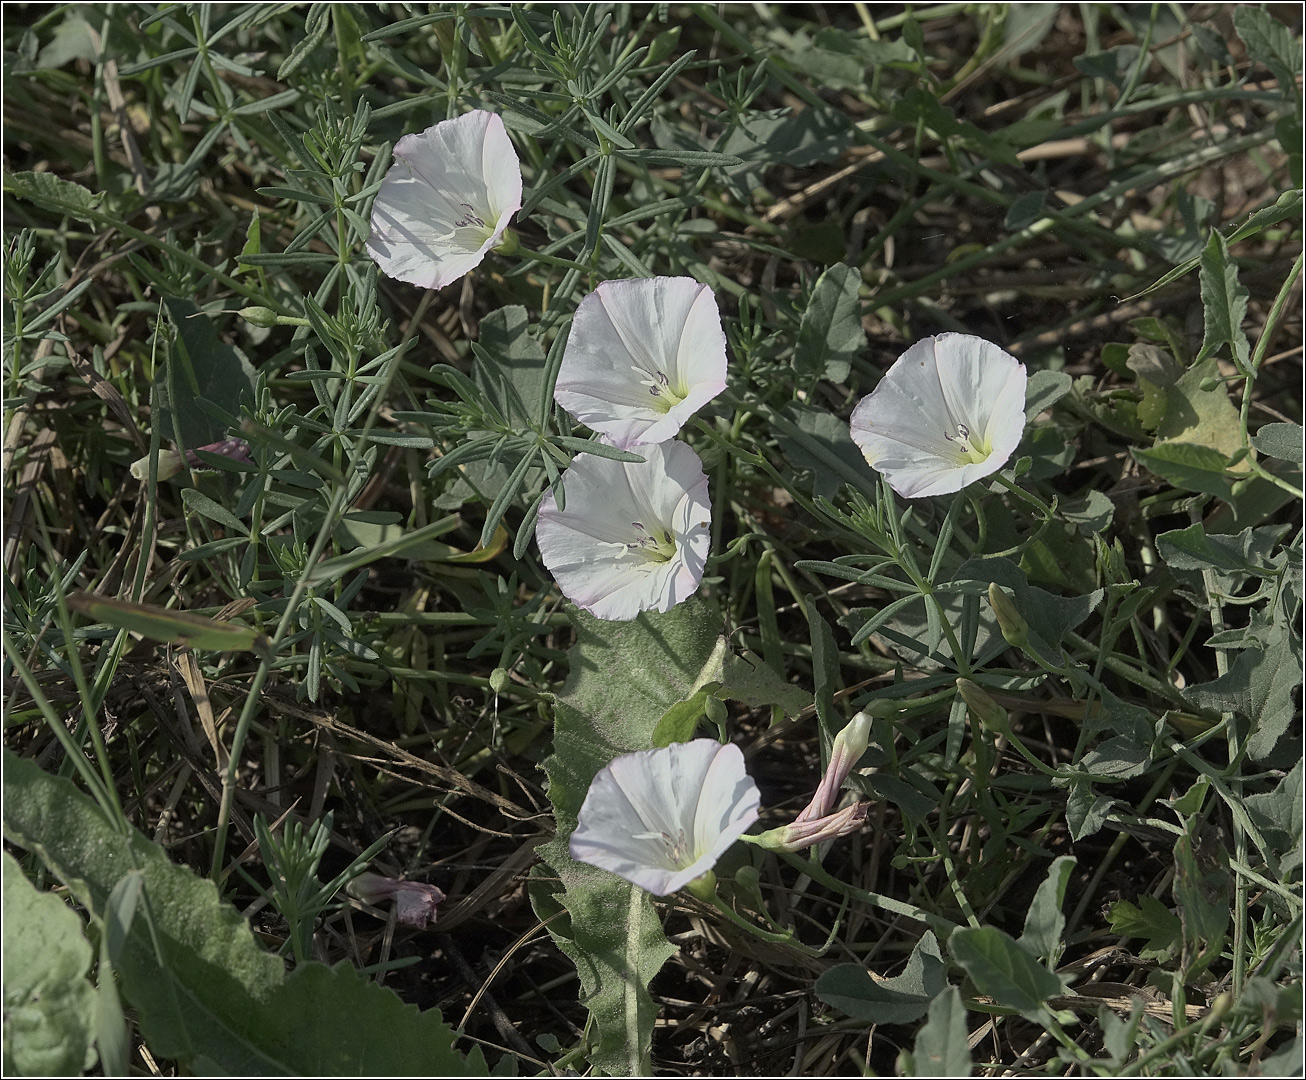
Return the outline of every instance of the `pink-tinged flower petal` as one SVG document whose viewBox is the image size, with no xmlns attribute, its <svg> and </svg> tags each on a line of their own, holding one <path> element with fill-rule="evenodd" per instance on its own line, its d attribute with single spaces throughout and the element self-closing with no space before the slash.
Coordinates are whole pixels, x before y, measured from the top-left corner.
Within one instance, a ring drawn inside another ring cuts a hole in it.
<svg viewBox="0 0 1306 1080">
<path fill-rule="evenodd" d="M 644 610 L 665 611 L 690 596 L 699 586 L 710 545 L 711 506 L 702 462 L 690 447 L 679 442 L 641 448 L 645 462 L 621 462 L 589 454 L 578 454 L 564 476 L 565 510 L 559 512 L 553 492 L 544 497 L 535 533 L 542 560 L 568 599 L 601 619 L 631 620 Z"/>
<path fill-rule="evenodd" d="M 947 333 L 915 343 L 891 366 L 873 392 L 858 404 L 851 417 L 851 435 L 872 467 L 883 474 L 898 495 L 914 498 L 954 492 L 1002 467 L 1019 444 L 1025 422 L 1026 368 L 995 344 L 970 335 Z"/>
<path fill-rule="evenodd" d="M 698 409 L 720 393 L 726 386 L 726 340 L 712 289 L 689 278 L 658 277 L 603 282 L 577 306 L 555 387 L 555 400 L 569 413 L 619 448 L 669 441 Z"/>
<path fill-rule="evenodd" d="M 757 818 L 761 794 L 745 770 L 743 756 L 738 747 L 701 739 L 619 756 L 594 777 L 568 846 L 572 859 L 608 870 L 656 895 L 668 895 L 706 873 Z"/>
<path fill-rule="evenodd" d="M 366 903 L 377 904 L 386 899 L 394 899 L 396 919 L 401 924 L 423 929 L 435 919 L 438 905 L 444 901 L 445 895 L 439 888 L 417 882 L 390 878 L 370 872 L 364 872 L 351 880 L 346 886 L 347 892 Z"/>
<path fill-rule="evenodd" d="M 519 160 L 500 117 L 488 111 L 476 110 L 400 139 L 394 149 L 394 160 L 373 203 L 368 253 L 386 275 L 425 288 L 439 289 L 470 272 L 499 241 L 522 202 L 522 183 Z"/>
</svg>

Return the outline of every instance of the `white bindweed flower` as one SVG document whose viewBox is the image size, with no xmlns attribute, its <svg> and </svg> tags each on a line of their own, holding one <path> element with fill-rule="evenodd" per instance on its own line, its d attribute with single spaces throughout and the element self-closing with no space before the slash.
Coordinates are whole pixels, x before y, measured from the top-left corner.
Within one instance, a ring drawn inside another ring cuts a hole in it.
<svg viewBox="0 0 1306 1080">
<path fill-rule="evenodd" d="M 1017 447 L 1025 424 L 1026 368 L 993 343 L 969 335 L 946 333 L 915 343 L 890 367 L 872 393 L 860 401 L 851 417 L 851 435 L 870 465 L 884 476 L 897 493 L 908 498 L 952 493 L 1002 467 Z"/>
<path fill-rule="evenodd" d="M 439 289 L 468 273 L 496 246 L 522 202 L 522 182 L 519 161 L 500 117 L 488 111 L 476 110 L 400 139 L 394 149 L 394 162 L 384 178 L 373 205 L 367 251 L 386 275 L 424 288 Z"/>
<path fill-rule="evenodd" d="M 723 745 L 711 739 L 702 739 L 618 756 L 594 777 L 581 809 L 569 846 L 571 858 L 609 871 L 657 895 L 667 895 L 703 876 L 758 817 L 760 792 L 745 770 L 743 754 L 736 745 Z"/>
<path fill-rule="evenodd" d="M 564 594 L 576 604 L 603 620 L 631 620 L 642 610 L 666 611 L 694 593 L 701 579 L 710 543 L 711 506 L 708 493 L 708 481 L 696 452 L 682 442 L 640 448 L 645 462 L 622 462 L 586 453 L 578 454 L 564 475 L 565 509 L 559 511 L 553 492 L 547 494 L 540 508 L 536 537 L 542 559 Z"/>
<path fill-rule="evenodd" d="M 620 448 L 665 442 L 673 437 L 696 411 L 726 388 L 726 340 L 712 289 L 690 278 L 657 277 L 603 282 L 577 306 L 555 388 L 555 400 L 570 414 Z"/>
</svg>

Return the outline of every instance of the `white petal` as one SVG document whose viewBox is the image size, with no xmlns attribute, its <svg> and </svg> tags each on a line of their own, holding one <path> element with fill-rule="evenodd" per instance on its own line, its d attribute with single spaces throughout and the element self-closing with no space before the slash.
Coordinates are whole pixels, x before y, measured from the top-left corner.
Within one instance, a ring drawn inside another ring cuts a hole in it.
<svg viewBox="0 0 1306 1080">
<path fill-rule="evenodd" d="M 543 499 L 535 534 L 543 561 L 568 599 L 600 618 L 629 621 L 644 610 L 665 611 L 694 593 L 702 577 L 710 544 L 711 509 L 707 479 L 697 454 L 682 442 L 644 448 L 644 463 L 620 462 L 590 454 L 578 454 L 564 477 L 566 510 L 559 512 L 552 491 Z M 672 536 L 676 552 L 666 561 L 653 561 L 637 550 L 625 550 L 625 544 L 655 532 Z"/>
<path fill-rule="evenodd" d="M 619 447 L 666 441 L 674 436 L 686 420 L 724 389 L 727 362 L 724 332 L 712 290 L 689 278 L 658 277 L 604 282 L 578 305 L 555 386 L 555 400 L 569 413 Z M 650 384 L 663 378 L 681 400 L 668 408 L 664 397 L 652 394 Z"/>
<path fill-rule="evenodd" d="M 619 756 L 596 775 L 584 801 L 568 846 L 572 858 L 610 871 L 659 896 L 674 892 L 712 868 L 721 855 L 757 819 L 760 794 L 746 772 L 740 748 L 706 739 Z"/>
<path fill-rule="evenodd" d="M 950 333 L 916 342 L 891 366 L 873 392 L 857 404 L 850 422 L 852 436 L 871 466 L 883 474 L 898 494 L 911 498 L 954 492 L 1002 467 L 1018 445 L 1024 428 L 1025 367 L 997 346 L 975 336 Z M 967 431 L 973 444 L 989 448 L 985 458 L 976 462 L 962 448 L 957 436 Z"/>
<path fill-rule="evenodd" d="M 496 245 L 521 203 L 521 176 L 519 162 L 500 117 L 480 109 L 400 139 L 394 150 L 395 161 L 383 181 L 373 205 L 368 252 L 386 275 L 427 288 L 440 288 L 469 272 Z"/>
</svg>

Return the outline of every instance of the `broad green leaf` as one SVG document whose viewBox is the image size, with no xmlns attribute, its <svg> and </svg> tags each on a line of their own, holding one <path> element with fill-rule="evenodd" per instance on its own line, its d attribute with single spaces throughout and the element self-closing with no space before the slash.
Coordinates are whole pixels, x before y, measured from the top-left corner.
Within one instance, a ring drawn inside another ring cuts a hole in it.
<svg viewBox="0 0 1306 1080">
<path fill-rule="evenodd" d="M 1157 429 L 1157 449 L 1166 441 L 1210 447 L 1230 457 L 1243 447 L 1242 426 L 1238 411 L 1229 398 L 1227 386 L 1221 381 L 1211 390 L 1201 389 L 1205 379 L 1219 376 L 1218 364 L 1214 357 L 1209 357 L 1188 368 L 1168 390 L 1164 416 Z M 1245 472 L 1247 465 L 1238 468 Z"/>
<path fill-rule="evenodd" d="M 927 1023 L 918 1030 L 906 1075 L 921 1077 L 967 1077 L 971 1075 L 971 1059 L 965 1006 L 956 987 L 948 986 L 929 1006 Z"/>
<path fill-rule="evenodd" d="M 1165 532 L 1156 537 L 1157 550 L 1167 565 L 1174 569 L 1185 571 L 1213 569 L 1228 573 L 1252 573 L 1261 568 L 1253 565 L 1251 561 L 1253 531 L 1250 527 L 1237 534 L 1220 533 L 1207 535 L 1201 523 L 1194 523 L 1184 529 Z"/>
<path fill-rule="evenodd" d="M 1247 812 L 1264 837 L 1278 868 L 1277 878 L 1286 880 L 1289 872 L 1300 866 L 1302 861 L 1303 811 L 1303 762 L 1298 760 L 1291 771 L 1280 781 L 1273 791 L 1247 796 L 1243 802 Z"/>
<path fill-rule="evenodd" d="M 796 401 L 788 404 L 783 411 L 770 416 L 781 450 L 796 469 L 812 471 L 811 488 L 815 495 L 832 498 L 845 483 L 874 497 L 876 488 L 875 475 L 851 437 L 848 423 L 827 409 Z"/>
<path fill-rule="evenodd" d="M 812 695 L 802 688 L 785 680 L 759 657 L 749 651 L 740 656 L 728 651 L 724 656 L 721 688 L 715 694 L 722 699 L 739 701 L 753 708 L 769 705 L 779 705 L 787 716 L 793 717 L 813 703 Z"/>
<path fill-rule="evenodd" d="M 1068 884 L 1077 860 L 1072 856 L 1061 856 L 1054 860 L 1048 870 L 1047 876 L 1036 892 L 1026 918 L 1023 932 L 1017 943 L 1053 964 L 1062 950 L 1061 935 L 1065 926 L 1065 918 L 1062 909 Z"/>
<path fill-rule="evenodd" d="M 1137 342 L 1128 348 L 1126 367 L 1135 374 L 1142 399 L 1138 406 L 1138 420 L 1147 430 L 1155 430 L 1165 415 L 1169 388 L 1174 385 L 1182 374 L 1182 370 L 1169 351 L 1147 342 Z"/>
<path fill-rule="evenodd" d="M 1059 507 L 1065 520 L 1076 527 L 1084 535 L 1101 534 L 1110 524 L 1115 514 L 1115 503 L 1101 490 L 1091 489 L 1084 498 L 1064 501 Z"/>
<path fill-rule="evenodd" d="M 1237 267 L 1229 255 L 1225 238 L 1217 231 L 1213 231 L 1201 258 L 1199 275 L 1205 322 L 1204 340 L 1199 356 L 1203 359 L 1211 356 L 1226 344 L 1230 346 L 1232 359 L 1241 371 L 1247 371 L 1250 352 L 1247 338 L 1242 326 L 1246 313 L 1249 291 L 1239 282 Z"/>
<path fill-rule="evenodd" d="M 1147 944 L 1139 951 L 1140 958 L 1146 960 L 1163 960 L 1171 956 L 1180 936 L 1182 927 L 1179 917 L 1159 900 L 1148 894 L 1139 895 L 1137 905 L 1124 900 L 1112 904 L 1108 914 L 1108 920 L 1114 933 L 1131 938 L 1143 940 Z"/>
<path fill-rule="evenodd" d="M 96 1055 L 92 1040 L 95 1012 L 95 991 L 86 977 L 92 960 L 92 948 L 84 935 L 81 919 L 59 897 L 38 891 L 27 879 L 17 861 L 3 852 L 3 986 L 4 1006 L 3 1061 L 5 1076 L 79 1075 L 95 1063 Z"/>
<path fill-rule="evenodd" d="M 577 639 L 569 654 L 570 673 L 555 707 L 554 753 L 544 764 L 557 824 L 557 838 L 539 849 L 544 864 L 535 874 L 530 895 L 538 916 L 544 920 L 565 909 L 571 918 L 554 920 L 549 928 L 560 948 L 576 963 L 586 1004 L 598 1026 L 590 1063 L 610 1075 L 641 1075 L 650 1072 L 650 1043 L 657 1010 L 647 986 L 675 949 L 665 938 L 651 896 L 606 871 L 570 860 L 567 843 L 593 776 L 619 754 L 651 748 L 656 725 L 671 708 L 702 690 L 720 663 L 718 621 L 704 602 L 694 598 L 665 613 L 646 612 L 629 622 L 602 621 L 580 611 L 574 614 Z"/>
<path fill-rule="evenodd" d="M 1032 420 L 1071 391 L 1073 380 L 1064 371 L 1038 370 L 1029 376 L 1026 389 L 1025 412 L 1027 420 Z"/>
<path fill-rule="evenodd" d="M 1014 1009 L 1028 1018 L 1036 1015 L 1045 1000 L 1062 992 L 1062 980 L 1040 963 L 1030 951 L 996 927 L 960 928 L 950 935 L 948 945 L 953 957 L 967 972 L 979 993 L 987 995 L 1000 1005 Z"/>
<path fill-rule="evenodd" d="M 1083 755 L 1078 764 L 1079 768 L 1096 780 L 1107 782 L 1118 782 L 1137 777 L 1145 772 L 1150 760 L 1149 746 L 1122 735 L 1107 740 Z"/>
<path fill-rule="evenodd" d="M 84 221 L 94 223 L 102 221 L 105 216 L 98 208 L 103 198 L 103 193 L 93 193 L 80 185 L 60 178 L 49 172 L 5 173 L 3 183 L 4 191 L 34 203 L 40 207 Z"/>
<path fill-rule="evenodd" d="M 1301 43 L 1294 39 L 1292 32 L 1269 12 L 1259 6 L 1248 4 L 1234 7 L 1234 27 L 1246 45 L 1250 57 L 1266 66 L 1278 79 L 1281 91 L 1286 97 L 1295 92 L 1296 77 L 1302 73 L 1303 67 Z"/>
<path fill-rule="evenodd" d="M 672 706 L 660 719 L 652 734 L 652 745 L 659 748 L 668 746 L 673 743 L 691 741 L 694 737 L 700 721 L 705 714 L 706 702 L 712 691 L 707 687 L 696 692 L 687 699 Z"/>
<path fill-rule="evenodd" d="M 161 414 L 155 420 L 164 438 L 178 442 L 180 448 L 191 449 L 218 441 L 227 436 L 228 426 L 200 407 L 201 400 L 216 406 L 234 419 L 239 417 L 242 394 L 252 400 L 255 375 L 251 365 L 220 339 L 209 317 L 188 300 L 165 296 L 164 302 L 177 333 L 176 341 L 166 364 L 160 366 L 154 379 Z"/>
<path fill-rule="evenodd" d="M 1198 707 L 1223 712 L 1237 712 L 1252 722 L 1252 732 L 1247 743 L 1247 752 L 1254 761 L 1268 757 L 1294 718 L 1293 691 L 1302 681 L 1303 670 L 1300 644 L 1285 626 L 1277 626 L 1270 634 L 1265 648 L 1249 647 L 1240 651 L 1230 669 L 1222 676 L 1209 682 L 1188 687 L 1183 692 L 1185 699 Z"/>
<path fill-rule="evenodd" d="M 1150 449 L 1131 448 L 1131 452 L 1137 461 L 1150 471 L 1180 490 L 1206 493 L 1228 500 L 1232 498 L 1233 479 L 1228 475 L 1229 459 L 1217 450 L 1207 446 L 1184 442 L 1166 441 Z"/>
<path fill-rule="evenodd" d="M 1267 456 L 1293 462 L 1299 465 L 1303 463 L 1303 429 L 1300 424 L 1275 422 L 1263 425 L 1251 438 L 1252 445 L 1258 452 Z"/>
<path fill-rule="evenodd" d="M 33 851 L 91 912 L 103 912 L 118 881 L 133 868 L 141 873 L 143 889 L 139 907 L 121 943 L 117 966 L 124 998 L 137 1012 L 143 1037 L 154 1055 L 233 1075 L 487 1075 L 479 1048 L 466 1059 L 452 1049 L 453 1033 L 433 1010 L 422 1013 L 344 964 L 331 968 L 306 962 L 287 977 L 283 960 L 261 948 L 237 909 L 221 900 L 213 883 L 171 863 L 161 849 L 134 830 L 124 836 L 72 785 L 5 751 L 3 826 L 7 840 Z"/>
<path fill-rule="evenodd" d="M 860 269 L 839 262 L 826 270 L 817 281 L 809 304 L 802 317 L 793 359 L 794 368 L 801 375 L 811 377 L 822 376 L 834 382 L 843 382 L 848 376 L 852 359 L 866 348 L 866 335 L 862 323 L 859 292 L 862 282 Z"/>
<path fill-rule="evenodd" d="M 902 974 L 890 979 L 873 979 L 862 965 L 850 963 L 837 965 L 823 973 L 815 984 L 814 991 L 822 1001 L 839 1009 L 855 1019 L 873 1023 L 907 1024 L 924 1016 L 931 1002 L 946 986 L 946 969 L 933 931 L 926 931 L 915 947 Z"/>
<path fill-rule="evenodd" d="M 1096 794 L 1092 789 L 1091 781 L 1087 777 L 1072 781 L 1067 801 L 1066 817 L 1072 840 L 1077 841 L 1093 835 L 1103 827 L 1116 800 L 1106 796 Z"/>
<path fill-rule="evenodd" d="M 68 596 L 67 601 L 69 608 L 102 623 L 158 641 L 217 651 L 265 651 L 270 645 L 268 638 L 258 630 L 233 621 L 220 622 L 201 616 L 160 607 L 78 592 Z"/>
<path fill-rule="evenodd" d="M 546 355 L 539 341 L 529 330 L 529 320 L 526 308 L 515 305 L 493 311 L 481 320 L 478 344 L 480 351 L 491 360 L 492 364 L 478 363 L 473 372 L 476 383 L 491 400 L 512 426 L 520 430 L 530 429 L 543 421 L 539 415 Z"/>
</svg>

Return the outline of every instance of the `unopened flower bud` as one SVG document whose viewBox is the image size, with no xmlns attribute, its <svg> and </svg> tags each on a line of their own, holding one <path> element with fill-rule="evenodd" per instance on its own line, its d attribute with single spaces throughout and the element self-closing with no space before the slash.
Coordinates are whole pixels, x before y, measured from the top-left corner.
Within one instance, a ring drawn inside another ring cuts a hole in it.
<svg viewBox="0 0 1306 1080">
<path fill-rule="evenodd" d="M 488 680 L 490 687 L 494 693 L 501 694 L 507 686 L 509 682 L 509 674 L 507 670 L 501 667 L 496 667 L 491 673 Z"/>
<path fill-rule="evenodd" d="M 819 818 L 800 821 L 759 834 L 743 838 L 765 849 L 781 852 L 794 852 L 819 843 L 848 835 L 859 830 L 865 821 L 869 808 L 869 803 L 856 803 L 834 813 Z"/>
<path fill-rule="evenodd" d="M 796 817 L 796 823 L 827 816 L 834 808 L 842 785 L 868 746 L 872 720 L 869 712 L 863 711 L 856 714 L 853 718 L 835 737 L 828 766 L 819 786 L 809 805 Z"/>
<path fill-rule="evenodd" d="M 986 728 L 999 734 L 1010 734 L 1010 727 L 1008 714 L 982 687 L 968 679 L 957 678 L 956 685 L 971 714 Z"/>
<path fill-rule="evenodd" d="M 171 450 L 161 450 L 158 457 L 158 464 L 156 478 L 158 482 L 171 478 L 181 472 L 183 465 L 183 457 L 178 452 Z M 133 462 L 130 467 L 130 472 L 133 478 L 143 482 L 147 480 L 149 473 L 150 456 L 147 455 Z"/>
<path fill-rule="evenodd" d="M 1001 587 L 994 583 L 989 583 L 988 596 L 1002 635 L 1009 645 L 1022 649 L 1028 639 L 1029 625 L 1017 608 L 1014 602 Z"/>
<path fill-rule="evenodd" d="M 252 325 L 261 328 L 271 328 L 277 325 L 278 316 L 276 312 L 264 306 L 252 306 L 238 310 L 236 314 Z"/>
<path fill-rule="evenodd" d="M 309 319 L 290 316 L 281 316 L 271 309 L 260 306 L 254 306 L 237 310 L 236 314 L 252 325 L 261 328 L 270 328 L 278 326 L 311 326 Z"/>
</svg>

